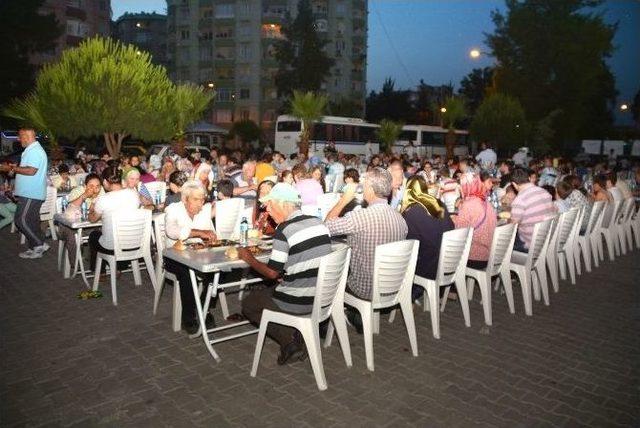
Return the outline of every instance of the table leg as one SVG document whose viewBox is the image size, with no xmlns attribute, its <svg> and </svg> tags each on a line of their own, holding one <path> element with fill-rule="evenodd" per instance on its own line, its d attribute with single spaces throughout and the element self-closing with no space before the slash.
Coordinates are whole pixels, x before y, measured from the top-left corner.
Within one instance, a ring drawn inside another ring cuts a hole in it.
<svg viewBox="0 0 640 428">
<path fill-rule="evenodd" d="M 76 242 L 76 258 L 74 266 L 74 272 L 72 278 L 76 276 L 79 270 L 82 277 L 83 281 L 88 289 L 91 289 L 91 285 L 89 284 L 88 280 L 84 266 L 84 260 L 83 262 L 81 247 L 82 249 L 82 228 L 78 228 L 75 236 Z"/>
<path fill-rule="evenodd" d="M 207 291 L 204 309 L 200 298 L 200 294 L 198 291 L 198 285 L 195 273 L 193 269 L 189 269 L 192 289 L 193 290 L 197 313 L 203 340 L 207 349 L 213 358 L 219 363 L 220 358 L 213 348 L 207 331 L 205 318 L 206 314 L 205 309 L 208 313 L 208 307 L 212 292 L 217 292 L 217 287 L 219 280 L 220 273 L 216 272 L 214 276 L 213 284 L 209 285 Z"/>
</svg>

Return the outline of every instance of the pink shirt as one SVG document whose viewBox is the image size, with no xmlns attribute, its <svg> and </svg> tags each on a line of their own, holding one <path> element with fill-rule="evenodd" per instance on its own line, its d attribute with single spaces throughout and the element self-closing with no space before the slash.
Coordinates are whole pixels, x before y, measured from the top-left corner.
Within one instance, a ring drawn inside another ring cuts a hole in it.
<svg viewBox="0 0 640 428">
<path fill-rule="evenodd" d="M 316 205 L 318 196 L 324 194 L 322 187 L 319 182 L 313 179 L 305 179 L 296 183 L 295 187 L 301 195 L 302 201 L 302 205 Z"/>
<path fill-rule="evenodd" d="M 518 223 L 518 235 L 527 248 L 529 248 L 535 224 L 543 221 L 555 215 L 556 211 L 551 195 L 545 190 L 533 184 L 524 184 L 520 186 L 520 191 L 512 203 L 511 216 L 512 222 Z"/>
<path fill-rule="evenodd" d="M 451 216 L 456 228 L 469 227 L 473 227 L 474 229 L 469 258 L 471 260 L 484 261 L 488 260 L 494 232 L 497 222 L 497 217 L 495 211 L 491 205 L 477 197 L 470 197 L 463 200 L 457 216 Z"/>
</svg>

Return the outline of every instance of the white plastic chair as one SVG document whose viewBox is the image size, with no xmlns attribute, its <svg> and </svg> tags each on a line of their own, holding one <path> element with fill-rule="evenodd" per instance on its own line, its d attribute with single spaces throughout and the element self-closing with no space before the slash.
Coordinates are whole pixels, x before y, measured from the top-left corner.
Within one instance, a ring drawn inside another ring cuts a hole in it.
<svg viewBox="0 0 640 428">
<path fill-rule="evenodd" d="M 55 225 L 53 220 L 56 213 L 57 199 L 57 189 L 52 186 L 48 186 L 47 189 L 46 199 L 42 204 L 39 211 L 40 215 L 40 222 L 48 222 L 48 227 L 50 231 L 52 240 L 57 240 L 57 234 Z M 25 236 L 21 234 L 20 243 L 25 244 L 26 240 Z M 12 224 L 12 229 L 14 226 Z"/>
<path fill-rule="evenodd" d="M 640 249 L 640 205 L 637 210 L 635 212 L 631 220 L 631 226 L 633 238 L 635 239 L 636 248 Z"/>
<path fill-rule="evenodd" d="M 535 224 L 531 241 L 528 253 L 513 251 L 509 266 L 510 270 L 516 273 L 519 279 L 521 286 L 526 315 L 532 316 L 532 283 L 535 294 L 539 294 L 539 287 L 542 291 L 545 305 L 549 305 L 549 297 L 546 274 L 545 261 L 552 228 L 552 224 L 555 220 L 555 217 Z"/>
<path fill-rule="evenodd" d="M 465 279 L 466 266 L 469 254 L 473 232 L 473 228 L 462 228 L 445 232 L 443 235 L 435 281 L 415 274 L 414 283 L 426 289 L 424 298 L 423 311 L 430 310 L 431 316 L 433 338 L 440 339 L 440 316 L 439 312 L 444 310 L 448 294 L 451 284 L 455 284 L 462 309 L 466 327 L 470 327 L 470 319 L 466 284 Z M 444 296 L 442 300 L 442 305 L 439 304 L 439 287 L 446 287 Z"/>
<path fill-rule="evenodd" d="M 182 307 L 178 280 L 174 274 L 165 270 L 163 263 L 163 251 L 165 247 L 165 214 L 163 213 L 155 217 L 154 222 L 154 226 L 156 249 L 156 260 L 155 269 L 157 286 L 155 290 L 153 313 L 156 314 L 165 279 L 171 281 L 174 286 L 172 299 L 173 303 L 172 318 L 172 328 L 174 332 L 181 331 L 181 317 Z"/>
<path fill-rule="evenodd" d="M 117 211 L 112 214 L 112 230 L 103 230 L 102 233 L 109 233 L 113 234 L 114 250 L 114 255 L 97 252 L 93 290 L 98 291 L 99 281 L 103 260 L 109 264 L 113 305 L 117 306 L 116 275 L 118 261 L 130 261 L 134 278 L 134 283 L 139 286 L 141 282 L 139 259 L 143 258 L 155 293 L 157 293 L 157 286 L 150 248 L 152 215 L 151 210 L 139 209 L 134 211 Z"/>
<path fill-rule="evenodd" d="M 627 239 L 630 234 L 631 222 L 634 213 L 635 205 L 635 198 L 629 198 L 624 200 L 619 219 L 616 225 L 616 236 L 614 239 L 618 240 L 622 255 L 626 255 L 627 251 Z M 632 241 L 629 241 L 629 246 L 630 252 L 633 248 Z"/>
<path fill-rule="evenodd" d="M 160 202 L 163 203 L 166 199 L 166 190 L 167 186 L 166 182 L 162 181 L 156 181 L 152 182 L 144 183 L 152 198 L 154 205 L 156 201 L 156 195 L 159 194 L 160 196 Z"/>
<path fill-rule="evenodd" d="M 468 299 L 472 301 L 475 281 L 477 281 L 481 292 L 485 323 L 487 326 L 492 326 L 491 281 L 494 276 L 498 276 L 497 281 L 502 280 L 504 287 L 510 312 L 515 314 L 512 286 L 509 268 L 509 264 L 517 231 L 517 224 L 511 223 L 496 227 L 493 238 L 488 260 L 487 267 L 483 270 L 466 267 L 465 274 L 467 277 L 467 289 Z"/>
<path fill-rule="evenodd" d="M 373 279 L 371 301 L 361 299 L 349 293 L 345 293 L 344 302 L 357 310 L 361 314 L 367 367 L 370 371 L 374 371 L 373 338 L 374 333 L 379 333 L 379 314 L 378 310 L 395 306 L 399 304 L 405 323 L 413 356 L 418 356 L 417 339 L 411 296 L 411 289 L 417 261 L 419 242 L 415 240 L 405 240 L 379 245 L 375 248 Z M 326 346 L 330 345 L 333 331 L 330 325 L 327 334 Z"/>
<path fill-rule="evenodd" d="M 335 326 L 347 367 L 352 367 L 352 360 L 343 306 L 348 269 L 351 255 L 351 248 L 345 247 L 323 257 L 320 262 L 315 292 L 313 308 L 310 314 L 302 315 L 296 315 L 264 309 L 262 315 L 251 372 L 252 377 L 256 376 L 268 324 L 272 322 L 289 326 L 299 330 L 305 342 L 317 385 L 319 390 L 327 390 L 327 385 L 321 355 L 319 324 L 326 319 L 331 318 L 331 326 Z"/>
<path fill-rule="evenodd" d="M 244 199 L 238 198 L 232 198 L 228 199 L 222 200 L 216 202 L 216 211 L 215 224 L 216 234 L 219 239 L 231 239 L 232 236 L 235 230 L 236 224 L 238 224 L 241 213 L 245 205 Z"/>
<path fill-rule="evenodd" d="M 340 194 L 336 193 L 324 193 L 326 194 L 319 195 L 317 199 L 317 207 L 321 209 L 323 220 L 332 208 L 336 205 L 340 198 Z M 316 210 L 316 216 L 317 214 L 317 208 Z"/>
<path fill-rule="evenodd" d="M 570 272 L 571 280 L 572 284 L 575 284 L 575 258 L 572 238 L 572 234 L 577 221 L 581 220 L 579 208 L 573 208 L 559 215 L 555 228 L 552 231 L 547 251 L 547 264 L 553 288 L 556 293 L 559 291 L 559 278 L 558 269 L 563 280 L 566 279 L 566 263 Z"/>
<path fill-rule="evenodd" d="M 601 260 L 604 260 L 603 239 L 606 243 L 610 261 L 614 260 L 616 255 L 620 255 L 620 244 L 617 238 L 617 221 L 621 211 L 624 200 L 620 200 L 614 203 L 608 202 L 605 209 L 604 219 L 601 226 L 598 230 L 599 234 L 596 240 L 598 247 L 598 253 Z"/>
<path fill-rule="evenodd" d="M 340 191 L 344 185 L 344 175 L 342 174 L 336 174 L 335 177 L 331 191 L 331 193 L 339 193 Z"/>
<path fill-rule="evenodd" d="M 459 196 L 457 192 L 447 192 L 442 195 L 441 199 L 449 213 L 454 213 L 456 210 L 456 202 L 459 198 Z"/>
<path fill-rule="evenodd" d="M 301 208 L 302 213 L 306 215 L 317 217 L 318 215 L 318 209 L 321 208 L 317 205 L 302 205 Z"/>
<path fill-rule="evenodd" d="M 604 201 L 596 201 L 591 208 L 588 222 L 584 234 L 577 233 L 576 238 L 576 250 L 575 252 L 576 266 L 580 265 L 580 255 L 582 254 L 584 261 L 586 272 L 591 272 L 591 257 L 592 253 L 591 236 L 601 223 L 603 218 L 605 203 Z M 598 267 L 598 257 L 594 254 L 594 262 Z"/>
</svg>

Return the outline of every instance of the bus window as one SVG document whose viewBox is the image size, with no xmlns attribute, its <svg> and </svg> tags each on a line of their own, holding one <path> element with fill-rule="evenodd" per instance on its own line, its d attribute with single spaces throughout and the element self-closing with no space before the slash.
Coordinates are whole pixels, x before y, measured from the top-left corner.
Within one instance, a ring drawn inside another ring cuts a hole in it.
<svg viewBox="0 0 640 428">
<path fill-rule="evenodd" d="M 422 145 L 443 145 L 445 141 L 445 134 L 436 132 L 422 131 Z"/>
<path fill-rule="evenodd" d="M 334 138 L 335 142 L 340 142 L 345 141 L 344 138 L 344 133 L 345 135 L 344 129 L 344 125 L 335 125 L 333 126 L 334 130 Z"/>
<path fill-rule="evenodd" d="M 467 144 L 467 134 L 456 134 L 456 144 L 460 146 L 466 146 Z"/>
<path fill-rule="evenodd" d="M 417 131 L 405 130 L 400 133 L 398 140 L 405 141 L 411 141 L 416 142 L 418 138 L 417 133 Z"/>
<path fill-rule="evenodd" d="M 371 127 L 361 127 L 360 130 L 360 141 L 365 143 L 369 141 L 373 142 L 374 140 L 375 142 L 375 129 L 377 128 Z"/>
<path fill-rule="evenodd" d="M 277 123 L 277 131 L 284 132 L 300 132 L 301 130 L 301 122 L 297 121 L 283 121 Z"/>
<path fill-rule="evenodd" d="M 312 137 L 315 140 L 319 140 L 326 141 L 327 139 L 327 127 L 329 126 L 323 123 L 315 123 L 313 128 L 313 132 Z"/>
</svg>

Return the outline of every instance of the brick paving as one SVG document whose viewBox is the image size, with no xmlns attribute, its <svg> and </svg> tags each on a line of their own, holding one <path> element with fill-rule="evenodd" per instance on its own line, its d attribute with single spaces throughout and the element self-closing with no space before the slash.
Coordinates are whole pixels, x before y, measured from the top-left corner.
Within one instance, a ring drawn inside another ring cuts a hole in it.
<svg viewBox="0 0 640 428">
<path fill-rule="evenodd" d="M 383 315 L 381 334 L 374 339 L 376 372 L 366 370 L 362 337 L 349 329 L 354 367 L 346 368 L 337 341 L 323 355 L 329 390 L 318 392 L 308 361 L 279 368 L 276 364 L 277 346 L 267 340 L 257 378 L 249 376 L 256 335 L 217 345 L 223 362 L 215 363 L 200 340 L 191 340 L 183 333 L 173 333 L 170 328 L 171 286 L 167 286 L 157 316 L 152 315 L 153 292 L 147 276 L 140 287 L 135 287 L 130 273 L 118 280 L 119 307 L 112 306 L 108 287 L 103 299 L 80 301 L 74 297 L 84 288 L 80 279 L 64 280 L 56 270 L 56 256 L 54 247 L 40 260 L 19 260 L 17 238 L 6 230 L 0 231 L 0 426 L 134 426 L 138 427 L 235 426 L 261 427 L 348 426 L 595 426 L 640 426 L 640 340 L 639 250 L 621 257 L 579 277 L 577 286 L 563 280 L 558 294 L 552 293 L 549 308 L 536 301 L 533 317 L 526 317 L 516 288 L 516 315 L 509 314 L 504 297 L 494 293 L 493 328 L 484 330 L 481 306 L 476 299 L 471 305 L 471 328 L 465 328 L 458 303 L 450 302 L 441 318 L 442 340 L 432 339 L 429 313 L 415 312 L 420 356 L 412 358 L 401 316 L 390 326 Z M 230 296 L 229 301 L 236 306 L 238 298 Z"/>
</svg>

